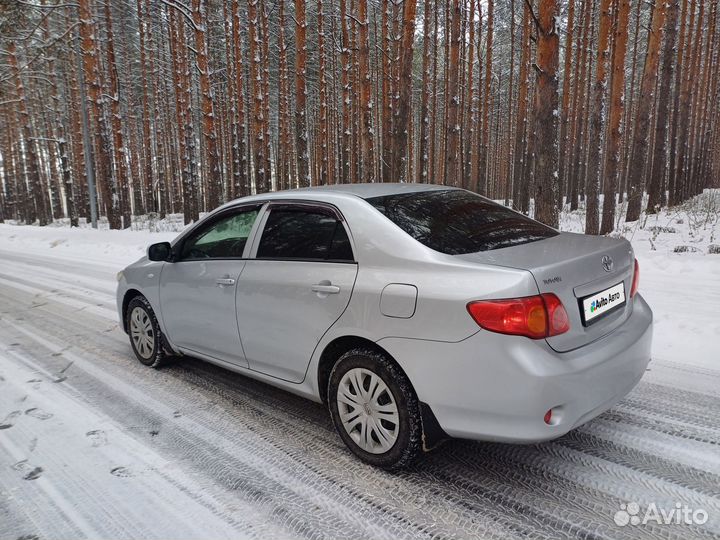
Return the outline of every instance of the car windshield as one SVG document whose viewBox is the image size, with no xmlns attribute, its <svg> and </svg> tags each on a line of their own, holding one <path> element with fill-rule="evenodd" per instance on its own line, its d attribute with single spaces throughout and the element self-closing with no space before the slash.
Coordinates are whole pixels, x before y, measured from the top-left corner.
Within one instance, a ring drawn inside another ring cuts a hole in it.
<svg viewBox="0 0 720 540">
<path fill-rule="evenodd" d="M 481 196 L 464 190 L 430 190 L 368 198 L 368 202 L 412 237 L 428 247 L 445 254 L 458 255 L 515 246 L 548 238 L 560 234 L 553 229 Z"/>
</svg>

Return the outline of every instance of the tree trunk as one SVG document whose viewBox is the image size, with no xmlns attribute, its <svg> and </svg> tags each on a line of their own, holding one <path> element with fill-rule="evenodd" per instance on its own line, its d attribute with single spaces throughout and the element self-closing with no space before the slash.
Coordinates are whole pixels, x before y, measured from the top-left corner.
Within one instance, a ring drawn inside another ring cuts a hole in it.
<svg viewBox="0 0 720 540">
<path fill-rule="evenodd" d="M 717 10 L 718 2 L 716 1 L 711 4 L 708 28 L 705 33 L 706 35 L 701 74 L 695 79 L 695 96 L 693 105 L 691 139 L 689 174 L 689 188 L 688 197 L 701 193 L 703 185 L 700 175 L 701 153 L 700 149 L 702 136 L 710 122 L 705 114 L 708 95 L 707 92 L 709 85 L 711 67 L 713 67 L 713 54 L 712 43 L 716 35 Z"/>
<path fill-rule="evenodd" d="M 482 113 L 482 145 L 480 149 L 479 164 L 479 169 L 478 173 L 480 177 L 477 191 L 481 194 L 485 194 L 487 189 L 487 166 L 489 147 L 490 128 L 489 124 L 492 76 L 492 61 L 494 29 L 494 0 L 487 0 L 488 18 L 486 44 L 484 99 Z"/>
<path fill-rule="evenodd" d="M 569 143 L 568 131 L 569 121 L 569 112 L 571 97 L 571 72 L 573 64 L 572 43 L 574 32 L 575 0 L 569 0 L 567 20 L 567 26 L 565 38 L 565 52 L 563 78 L 562 100 L 562 104 L 560 126 L 560 136 L 559 179 L 558 202 L 562 207 L 564 188 L 567 182 L 567 158 Z M 574 64 L 578 64 L 577 59 Z M 577 84 L 577 80 L 573 82 Z"/>
<path fill-rule="evenodd" d="M 664 183 L 667 162 L 668 134 L 668 117 L 670 113 L 671 88 L 675 69 L 674 61 L 678 34 L 679 0 L 669 0 L 665 30 L 665 40 L 663 48 L 662 65 L 662 72 L 658 99 L 655 148 L 651 167 L 652 175 L 649 179 L 647 213 L 654 213 L 658 211 L 663 199 Z"/>
<path fill-rule="evenodd" d="M 437 135 L 438 101 L 438 89 L 439 85 L 438 78 L 438 35 L 439 25 L 438 0 L 435 0 L 435 6 L 433 20 L 433 35 L 435 39 L 434 48 L 432 73 L 432 105 L 431 120 L 429 128 L 430 132 L 430 139 L 429 144 L 430 152 L 428 162 L 429 162 L 428 181 L 437 184 L 439 180 L 437 162 Z"/>
<path fill-rule="evenodd" d="M 431 167 L 430 154 L 430 130 L 434 128 L 430 123 L 430 95 L 432 91 L 431 68 L 432 59 L 431 50 L 434 37 L 431 33 L 431 26 L 433 7 L 432 0 L 425 0 L 423 23 L 423 51 L 422 74 L 421 101 L 419 120 L 420 124 L 419 150 L 417 154 L 417 182 L 425 183 L 429 181 Z"/>
<path fill-rule="evenodd" d="M 135 213 L 142 214 L 156 209 L 156 204 L 152 187 L 154 182 L 153 171 L 153 147 L 151 135 L 150 100 L 148 77 L 151 72 L 148 66 L 146 35 L 146 24 L 150 13 L 144 10 L 144 0 L 137 0 L 137 8 L 138 30 L 140 53 L 140 64 L 142 91 L 142 122 L 143 144 L 142 143 L 143 175 L 141 181 L 142 189 L 137 191 L 142 193 L 140 200 L 136 196 Z"/>
<path fill-rule="evenodd" d="M 306 81 L 306 71 L 307 53 L 305 0 L 295 0 L 296 42 L 295 69 L 295 95 L 296 133 L 297 173 L 297 180 L 299 187 L 306 187 L 311 185 L 309 163 L 308 136 L 308 130 L 306 114 L 306 98 L 307 94 Z"/>
<path fill-rule="evenodd" d="M 410 113 L 412 98 L 412 77 L 416 7 L 416 0 L 404 0 L 402 41 L 400 48 L 401 54 L 400 58 L 399 95 L 397 112 L 392 141 L 392 159 L 391 179 L 397 182 L 405 182 L 409 180 L 407 174 L 408 144 L 409 133 L 413 127 Z"/>
<path fill-rule="evenodd" d="M 527 213 L 528 209 L 521 201 L 529 199 L 526 169 L 528 158 L 526 133 L 527 133 L 529 98 L 529 69 L 531 49 L 531 43 L 530 38 L 531 26 L 530 10 L 525 2 L 523 12 L 520 67 L 519 74 L 518 103 L 516 126 L 513 173 L 513 205 L 516 210 Z"/>
<path fill-rule="evenodd" d="M 653 101 L 653 94 L 657 78 L 659 59 L 659 51 L 666 10 L 665 0 L 657 0 L 651 16 L 651 26 L 642 78 L 640 97 L 636 115 L 631 154 L 631 164 L 628 175 L 628 208 L 625 221 L 636 221 L 639 217 L 643 192 L 643 177 L 647 156 L 650 126 L 650 118 Z"/>
<path fill-rule="evenodd" d="M 612 0 L 601 0 L 600 9 L 600 23 L 598 40 L 596 73 L 594 86 L 589 138 L 590 144 L 588 160 L 588 166 L 586 192 L 586 234 L 598 234 L 599 230 L 598 199 L 600 184 L 601 151 L 603 136 L 605 129 L 605 104 L 607 80 L 607 72 L 609 52 L 609 40 L 612 23 L 610 11 Z"/>
<path fill-rule="evenodd" d="M 459 62 L 461 37 L 460 26 L 462 14 L 460 0 L 451 0 L 450 11 L 449 57 L 447 61 L 448 69 L 446 104 L 446 115 L 447 119 L 445 136 L 446 140 L 445 147 L 445 168 L 444 181 L 445 185 L 458 186 L 459 172 L 462 161 L 459 154 L 460 126 L 460 88 L 458 81 L 461 67 Z"/>
<path fill-rule="evenodd" d="M 11 72 L 14 79 L 17 103 L 17 107 L 24 145 L 27 178 L 29 191 L 33 199 L 33 204 L 28 206 L 29 211 L 27 216 L 28 222 L 33 222 L 37 219 L 41 226 L 47 225 L 52 219 L 50 212 L 47 192 L 42 186 L 42 180 L 40 174 L 40 161 L 37 151 L 37 146 L 34 137 L 32 122 L 29 111 L 23 83 L 18 65 L 16 44 L 11 40 L 8 44 L 8 56 Z"/>
<path fill-rule="evenodd" d="M 106 209 L 110 229 L 120 229 L 122 225 L 122 218 L 120 210 L 120 195 L 117 179 L 112 173 L 112 147 L 109 128 L 104 105 L 98 58 L 100 51 L 96 44 L 94 17 L 90 4 L 90 0 L 79 0 L 79 9 L 81 44 L 81 50 L 85 80 L 88 87 L 88 98 L 97 127 L 97 137 L 96 160 L 99 167 L 95 176 L 97 181 L 98 193 Z"/>
<path fill-rule="evenodd" d="M 233 196 L 238 197 L 249 195 L 251 191 L 248 174 L 247 151 L 247 130 L 245 110 L 245 91 L 243 82 L 245 77 L 241 37 L 241 17 L 238 0 L 232 0 L 232 16 L 233 20 L 232 35 L 234 58 L 235 88 L 234 95 L 236 134 L 238 147 L 239 165 L 234 172 L 234 181 Z"/>
<path fill-rule="evenodd" d="M 185 36 L 183 21 L 179 20 L 175 10 L 170 8 L 171 44 L 173 59 L 173 72 L 175 80 L 176 98 L 176 119 L 179 136 L 180 164 L 182 178 L 181 182 L 182 204 L 185 224 L 198 220 L 198 209 L 196 185 L 196 171 L 194 145 L 194 124 L 191 113 L 191 97 Z"/>
<path fill-rule="evenodd" d="M 679 202 L 679 191 L 680 185 L 677 167 L 677 159 L 681 142 L 679 126 L 680 122 L 680 101 L 684 74 L 687 68 L 684 62 L 690 48 L 691 34 L 685 30 L 689 6 L 689 0 L 682 0 L 682 11 L 679 29 L 679 35 L 673 92 L 673 107 L 671 125 L 668 177 L 669 205 L 673 205 Z"/>
<path fill-rule="evenodd" d="M 369 21 L 367 9 L 367 0 L 358 0 L 359 35 L 358 54 L 359 70 L 358 74 L 359 84 L 359 107 L 361 116 L 360 151 L 359 173 L 362 182 L 375 182 L 374 145 L 373 110 L 372 97 L 372 83 L 370 78 L 369 29 Z"/>
<path fill-rule="evenodd" d="M 618 180 L 621 168 L 621 156 L 620 156 L 623 128 L 621 124 L 624 114 L 625 66 L 627 47 L 630 0 L 617 0 L 618 11 L 616 15 L 612 62 L 612 82 L 610 96 L 609 140 L 607 146 L 606 162 L 604 180 L 604 198 L 600 234 L 606 234 L 613 231 L 616 205 L 616 193 L 618 189 Z"/>
<path fill-rule="evenodd" d="M 323 0 L 317 0 L 318 15 L 318 39 L 319 79 L 318 83 L 319 87 L 319 128 L 318 138 L 319 154 L 318 158 L 319 166 L 319 172 L 318 181 L 319 185 L 327 185 L 329 182 L 329 142 L 328 97 L 328 89 L 326 67 L 327 62 L 325 48 L 325 42 L 323 14 Z"/>
<path fill-rule="evenodd" d="M 114 48 L 114 36 L 111 13 L 110 3 L 105 1 L 104 12 L 107 35 L 107 68 L 109 72 L 109 83 L 111 119 L 113 143 L 113 157 L 115 176 L 120 197 L 120 206 L 122 218 L 122 227 L 128 229 L 131 225 L 131 211 L 129 197 L 129 185 L 127 161 L 127 151 L 124 141 L 121 118 L 120 105 L 120 92 Z"/>
<path fill-rule="evenodd" d="M 196 57 L 196 64 L 199 82 L 201 107 L 203 122 L 202 136 L 204 143 L 206 169 L 203 179 L 206 188 L 208 208 L 212 209 L 220 205 L 222 201 L 223 185 L 222 173 L 219 162 L 217 132 L 214 109 L 214 98 L 210 78 L 210 69 L 208 57 L 206 33 L 207 17 L 207 0 L 192 0 L 192 15 L 194 26 Z"/>
<path fill-rule="evenodd" d="M 557 71 L 559 64 L 559 37 L 556 26 L 558 11 L 557 0 L 540 0 L 537 25 L 538 39 L 536 63 L 537 78 L 535 100 L 534 104 L 536 125 L 535 130 L 536 175 L 535 190 L 535 219 L 553 227 L 557 227 L 559 218 L 557 202 L 558 182 L 558 148 L 556 143 L 558 123 L 557 111 L 559 103 Z"/>
<path fill-rule="evenodd" d="M 682 143 L 678 150 L 679 197 L 681 201 L 689 196 L 688 173 L 688 162 L 690 146 L 690 122 L 692 107 L 692 93 L 694 82 L 697 78 L 698 65 L 700 60 L 699 49 L 703 33 L 702 28 L 702 23 L 704 15 L 705 3 L 701 0 L 696 20 L 695 6 L 699 3 L 695 0 L 690 3 L 690 21 L 688 35 L 687 55 L 684 60 L 685 68 L 680 99 L 680 109 L 679 124 L 680 134 L 679 139 Z M 696 36 L 693 42 L 692 36 Z"/>
</svg>

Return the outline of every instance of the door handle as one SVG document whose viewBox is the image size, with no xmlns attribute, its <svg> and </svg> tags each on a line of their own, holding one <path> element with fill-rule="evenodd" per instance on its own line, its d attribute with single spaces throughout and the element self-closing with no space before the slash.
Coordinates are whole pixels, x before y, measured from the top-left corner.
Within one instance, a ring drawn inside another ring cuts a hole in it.
<svg viewBox="0 0 720 540">
<path fill-rule="evenodd" d="M 224 278 L 220 278 L 216 279 L 216 284 L 222 287 L 223 286 L 227 286 L 234 285 L 236 281 L 234 278 L 226 277 L 222 277 Z"/>
<path fill-rule="evenodd" d="M 340 287 L 330 284 L 330 282 L 324 282 L 322 283 L 316 284 L 311 287 L 311 290 L 314 292 L 324 294 L 338 294 L 340 291 Z"/>
</svg>

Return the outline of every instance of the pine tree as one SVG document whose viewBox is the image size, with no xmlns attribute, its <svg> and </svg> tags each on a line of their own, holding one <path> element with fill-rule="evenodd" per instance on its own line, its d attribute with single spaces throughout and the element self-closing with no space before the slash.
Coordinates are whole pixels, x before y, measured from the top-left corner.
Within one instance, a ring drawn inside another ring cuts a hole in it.
<svg viewBox="0 0 720 540">
<path fill-rule="evenodd" d="M 586 234 L 597 234 L 599 230 L 598 199 L 600 184 L 602 145 L 603 136 L 605 129 L 607 72 L 610 54 L 610 35 L 612 27 L 611 0 L 601 0 L 600 7 L 600 19 L 595 80 L 593 88 L 589 140 L 593 141 L 589 148 L 586 190 L 587 205 L 586 210 Z"/>
<path fill-rule="evenodd" d="M 611 65 L 612 72 L 610 98 L 608 136 L 604 181 L 604 198 L 600 234 L 606 234 L 612 232 L 614 225 L 616 202 L 615 194 L 618 190 L 618 182 L 621 166 L 622 121 L 624 113 L 625 70 L 630 4 L 629 0 L 617 0 L 617 10 L 614 25 L 613 49 Z"/>
<path fill-rule="evenodd" d="M 643 71 L 640 96 L 636 115 L 631 154 L 631 165 L 628 175 L 628 208 L 625 221 L 636 221 L 639 217 L 643 191 L 643 178 L 648 150 L 650 127 L 650 116 L 652 111 L 653 95 L 657 78 L 659 59 L 659 53 L 666 10 L 665 0 L 657 0 L 651 16 L 651 30 L 649 34 L 645 63 Z"/>
<path fill-rule="evenodd" d="M 558 112 L 559 102 L 557 73 L 559 65 L 559 37 L 556 22 L 558 14 L 557 0 L 540 0 L 537 21 L 537 31 L 538 39 L 536 63 L 536 89 L 534 106 L 536 126 L 535 125 L 536 179 L 534 192 L 535 200 L 535 219 L 554 227 L 558 227 L 559 215 L 557 203 L 558 181 L 558 148 L 556 142 L 558 123 Z"/>
</svg>

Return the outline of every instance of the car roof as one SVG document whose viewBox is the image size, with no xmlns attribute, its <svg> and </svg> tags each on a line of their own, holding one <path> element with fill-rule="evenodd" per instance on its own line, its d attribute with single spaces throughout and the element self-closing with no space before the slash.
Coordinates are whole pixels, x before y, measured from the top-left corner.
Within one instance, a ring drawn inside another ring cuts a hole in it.
<svg viewBox="0 0 720 540">
<path fill-rule="evenodd" d="M 430 184 L 412 183 L 385 183 L 380 182 L 374 183 L 337 184 L 337 185 L 320 186 L 290 190 L 289 192 L 308 194 L 320 192 L 345 193 L 353 195 L 364 199 L 390 195 L 423 191 L 452 189 L 447 186 Z"/>
<path fill-rule="evenodd" d="M 246 203 L 265 202 L 277 200 L 301 200 L 305 199 L 312 200 L 316 196 L 344 197 L 366 199 L 404 193 L 415 193 L 429 191 L 458 190 L 458 188 L 443 185 L 414 183 L 356 183 L 354 184 L 345 184 L 310 187 L 261 193 L 243 197 L 229 201 L 215 210 L 212 214 L 218 211 Z"/>
<path fill-rule="evenodd" d="M 263 198 L 269 199 L 277 197 L 284 198 L 295 193 L 301 196 L 324 193 L 341 194 L 351 195 L 365 199 L 375 197 L 406 193 L 436 190 L 456 189 L 447 186 L 430 184 L 412 183 L 357 183 L 353 184 L 343 184 L 311 187 L 279 191 L 260 194 Z"/>
</svg>

